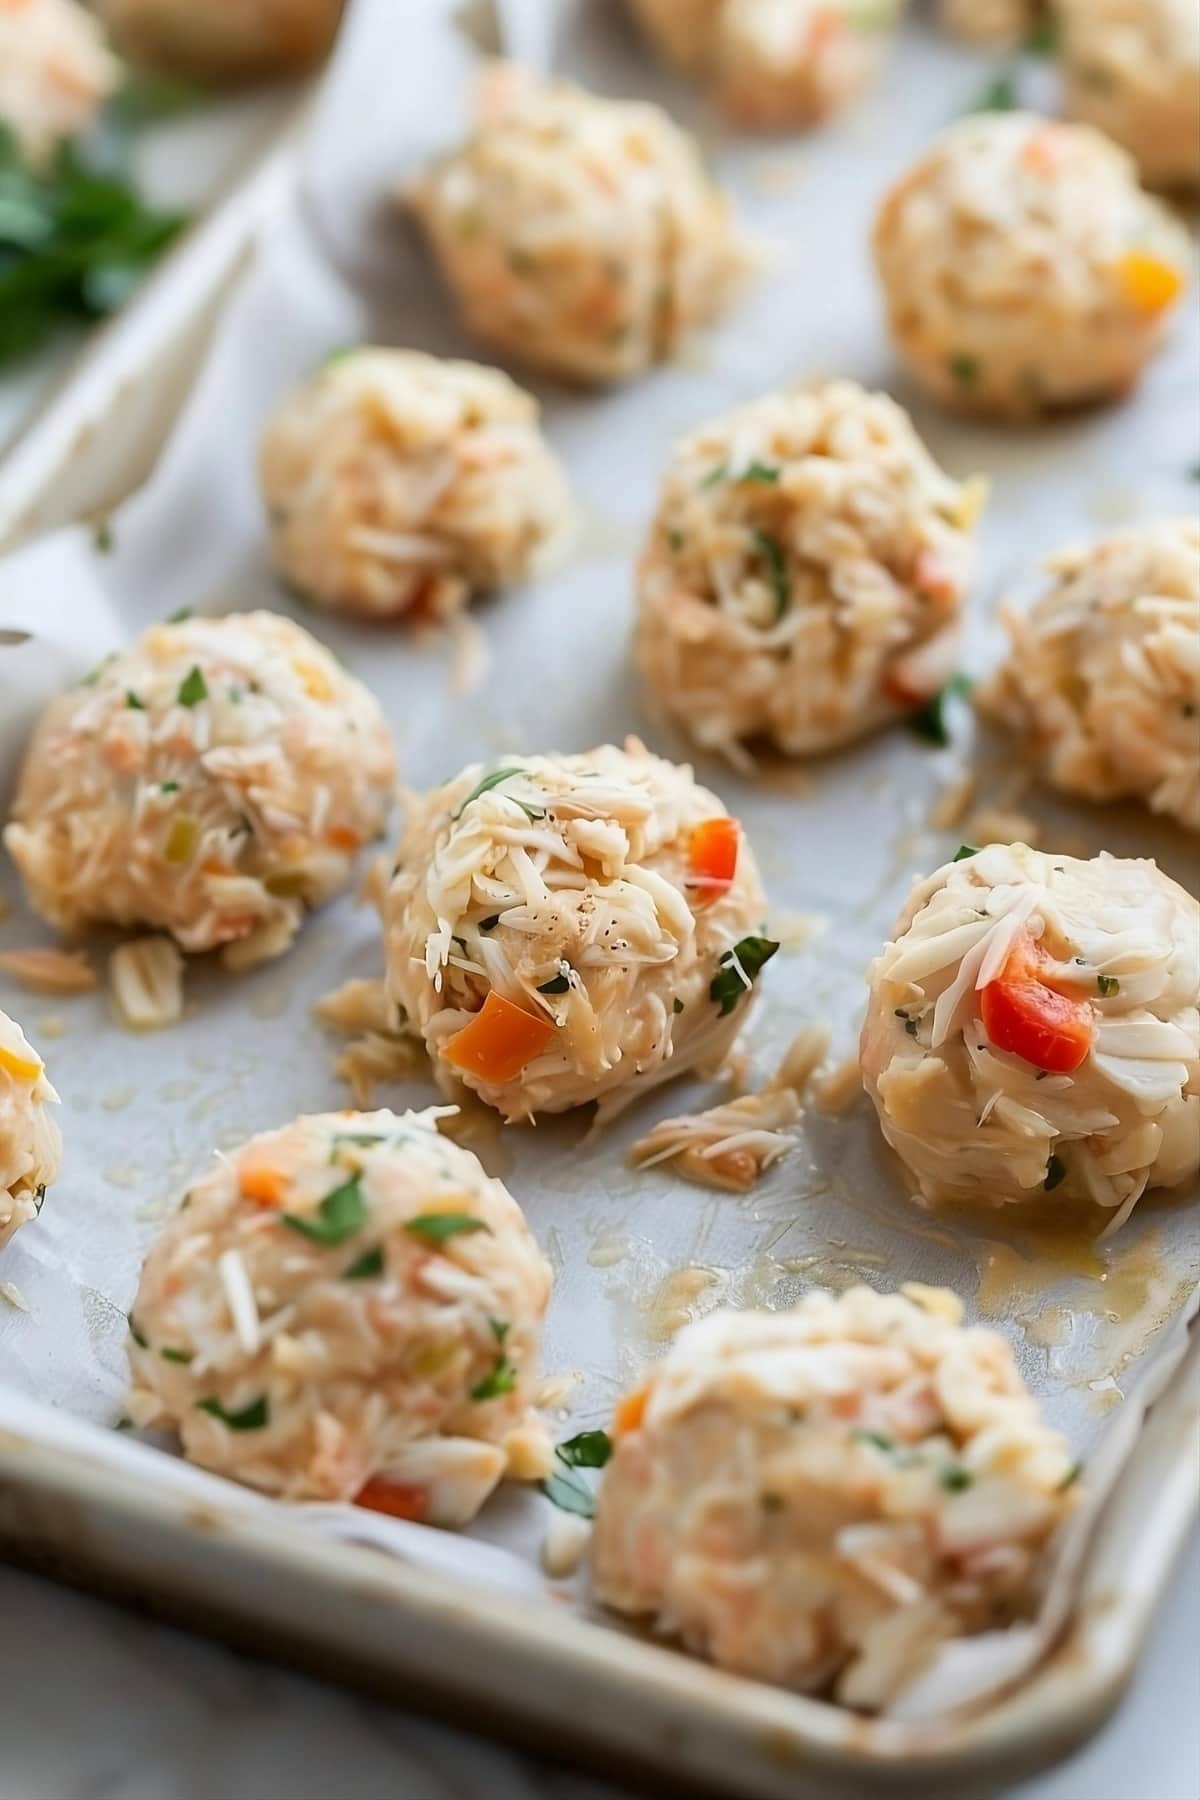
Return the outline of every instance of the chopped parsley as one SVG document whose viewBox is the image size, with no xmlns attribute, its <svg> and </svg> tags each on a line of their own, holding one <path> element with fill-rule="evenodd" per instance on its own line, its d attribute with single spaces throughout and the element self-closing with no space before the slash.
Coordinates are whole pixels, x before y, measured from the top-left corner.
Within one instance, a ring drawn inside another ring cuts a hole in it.
<svg viewBox="0 0 1200 1800">
<path fill-rule="evenodd" d="M 703 478 L 700 484 L 702 489 L 711 488 L 728 477 L 728 463 L 723 461 L 710 470 Z"/>
<path fill-rule="evenodd" d="M 790 603 L 790 586 L 784 553 L 777 539 L 767 532 L 755 529 L 751 534 L 759 553 L 767 565 L 775 603 L 775 617 L 778 621 L 784 616 Z"/>
<path fill-rule="evenodd" d="M 850 1434 L 853 1441 L 862 1442 L 868 1444 L 884 1453 L 892 1453 L 896 1448 L 894 1440 L 884 1434 L 861 1428 L 855 1428 Z"/>
<path fill-rule="evenodd" d="M 721 1016 L 731 1014 L 745 993 L 749 991 L 762 968 L 779 949 L 779 943 L 764 936 L 754 935 L 743 938 L 720 956 L 716 973 L 710 983 L 709 998 L 719 1005 Z"/>
<path fill-rule="evenodd" d="M 1001 71 L 986 83 L 974 102 L 963 110 L 968 114 L 1017 111 L 1021 105 L 1015 74 L 1011 71 Z"/>
<path fill-rule="evenodd" d="M 193 609 L 188 606 L 182 606 L 166 616 L 164 623 L 171 625 L 177 625 L 190 619 L 193 615 Z"/>
<path fill-rule="evenodd" d="M 754 459 L 737 478 L 740 482 L 768 485 L 775 484 L 779 481 L 781 473 L 779 466 L 764 463 Z"/>
<path fill-rule="evenodd" d="M 198 665 L 193 666 L 181 684 L 177 696 L 178 703 L 190 709 L 208 697 L 208 688 L 203 674 Z"/>
<path fill-rule="evenodd" d="M 1097 978 L 1097 987 L 1101 996 L 1109 997 L 1118 993 L 1120 989 L 1120 983 L 1118 978 L 1101 974 Z"/>
<path fill-rule="evenodd" d="M 171 795 L 180 792 L 180 784 L 175 781 L 167 781 L 159 784 L 159 793 L 163 795 Z"/>
<path fill-rule="evenodd" d="M 1049 1192 L 1056 1188 L 1065 1179 L 1067 1171 L 1065 1163 L 1057 1154 L 1051 1154 L 1048 1160 L 1043 1186 L 1045 1191 Z"/>
<path fill-rule="evenodd" d="M 337 1245 L 363 1227 L 367 1217 L 367 1206 L 361 1190 L 362 1172 L 356 1171 L 347 1181 L 333 1190 L 320 1201 L 315 1216 L 304 1217 L 288 1213 L 281 1214 L 283 1223 L 314 1242 L 326 1245 Z"/>
<path fill-rule="evenodd" d="M 490 1228 L 485 1221 L 472 1215 L 447 1211 L 420 1214 L 405 1222 L 405 1228 L 408 1232 L 433 1244 L 439 1244 L 457 1235 L 473 1233 L 479 1231 L 490 1232 Z"/>
<path fill-rule="evenodd" d="M 369 1279 L 383 1274 L 385 1270 L 384 1252 L 381 1246 L 377 1246 L 362 1255 L 343 1272 L 343 1279 L 350 1280 Z"/>
<path fill-rule="evenodd" d="M 604 1467 L 612 1456 L 613 1445 L 608 1433 L 602 1430 L 583 1431 L 555 1447 L 555 1456 L 561 1467 L 541 1483 L 541 1492 L 560 1510 L 588 1519 L 594 1518 L 595 1501 L 592 1489 L 575 1471 L 579 1469 L 599 1469 Z"/>
<path fill-rule="evenodd" d="M 543 984 L 538 985 L 537 992 L 548 995 L 557 995 L 567 992 L 570 987 L 569 977 L 565 972 L 561 972 Z"/>
<path fill-rule="evenodd" d="M 612 1439 L 605 1430 L 594 1429 L 581 1432 L 557 1446 L 555 1454 L 566 1466 L 574 1468 L 604 1468 L 610 1459 L 613 1451 Z"/>
<path fill-rule="evenodd" d="M 511 1321 L 489 1317 L 488 1322 L 491 1332 L 497 1343 L 503 1343 L 511 1327 Z"/>
<path fill-rule="evenodd" d="M 451 816 L 451 821 L 456 822 L 470 805 L 484 794 L 500 786 L 506 781 L 527 772 L 522 766 L 511 766 L 493 771 L 482 779 Z M 531 820 L 537 820 L 545 817 L 544 809 L 534 808 L 518 799 L 517 803 Z"/>
<path fill-rule="evenodd" d="M 1068 1470 L 1058 1485 L 1057 1491 L 1066 1491 L 1080 1479 L 1084 1469 L 1084 1464 L 1081 1460 L 1073 1463 Z"/>
<path fill-rule="evenodd" d="M 269 1404 L 265 1394 L 238 1411 L 228 1411 L 217 1397 L 209 1396 L 197 1402 L 199 1408 L 222 1422 L 231 1430 L 240 1431 L 264 1428 L 269 1423 Z"/>
<path fill-rule="evenodd" d="M 358 1147 L 370 1147 L 390 1141 L 387 1134 L 367 1133 L 340 1132 L 334 1134 L 332 1142 L 335 1147 L 341 1144 L 348 1144 Z"/>
<path fill-rule="evenodd" d="M 949 741 L 949 731 L 945 712 L 946 704 L 951 698 L 964 696 L 970 692 L 972 685 L 970 677 L 958 672 L 950 678 L 944 686 L 921 707 L 910 715 L 908 722 L 911 730 L 922 739 L 937 746 L 945 746 Z"/>
<path fill-rule="evenodd" d="M 126 708 L 133 710 L 146 710 L 144 703 L 136 693 L 131 690 L 127 690 L 125 697 Z"/>
<path fill-rule="evenodd" d="M 164 1359 L 173 1363 L 184 1365 L 191 1364 L 194 1353 L 167 1345 L 160 1350 L 160 1354 Z"/>
<path fill-rule="evenodd" d="M 950 357 L 948 365 L 951 373 L 957 382 L 964 386 L 970 386 L 977 381 L 981 372 L 981 365 L 977 357 L 964 353 L 957 353 Z"/>
<path fill-rule="evenodd" d="M 148 1347 L 148 1341 L 135 1323 L 132 1315 L 128 1315 L 127 1320 L 130 1335 L 137 1346 L 144 1349 Z"/>
<path fill-rule="evenodd" d="M 484 1401 L 510 1394 L 517 1389 L 517 1371 L 502 1354 L 490 1373 L 470 1390 L 470 1398 L 476 1401 Z"/>
<path fill-rule="evenodd" d="M 950 1492 L 960 1492 L 970 1487 L 973 1483 L 974 1478 L 971 1472 L 960 1465 L 948 1465 L 942 1471 L 940 1477 L 941 1487 Z"/>
<path fill-rule="evenodd" d="M 969 859 L 979 853 L 979 847 L 967 844 L 961 844 L 952 859 L 954 863 Z"/>
</svg>

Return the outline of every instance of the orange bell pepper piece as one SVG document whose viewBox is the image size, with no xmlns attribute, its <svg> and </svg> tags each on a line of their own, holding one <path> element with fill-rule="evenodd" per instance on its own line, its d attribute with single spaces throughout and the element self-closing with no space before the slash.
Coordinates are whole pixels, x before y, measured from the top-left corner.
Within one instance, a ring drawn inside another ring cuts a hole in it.
<svg viewBox="0 0 1200 1800">
<path fill-rule="evenodd" d="M 280 1207 L 285 1201 L 288 1185 L 286 1174 L 273 1162 L 266 1160 L 251 1152 L 239 1162 L 238 1171 L 239 1188 L 243 1196 L 264 1208 Z"/>
<path fill-rule="evenodd" d="M 428 1507 L 428 1492 L 419 1485 L 388 1481 L 385 1477 L 371 1477 L 355 1496 L 354 1505 L 399 1519 L 420 1522 L 425 1518 Z"/>
<path fill-rule="evenodd" d="M 489 993 L 482 1009 L 446 1043 L 441 1056 L 451 1065 L 490 1083 L 500 1084 L 513 1080 L 552 1038 L 555 1028 L 552 1023 L 529 1012 L 494 991 Z"/>
<path fill-rule="evenodd" d="M 981 1018 L 991 1043 L 999 1049 L 1016 1055 L 1040 1069 L 1055 1073 L 1070 1073 L 1082 1065 L 1090 1051 L 1095 1029 L 1095 1013 L 1091 1004 L 1060 993 L 1040 979 L 1038 971 L 1045 959 L 1039 956 L 1033 940 L 1026 936 L 1013 950 L 998 977 L 984 987 L 981 996 Z"/>
<path fill-rule="evenodd" d="M 1114 265 L 1118 282 L 1127 300 L 1140 311 L 1150 314 L 1161 312 L 1173 303 L 1182 291 L 1185 281 L 1182 271 L 1173 264 L 1145 251 L 1133 249 L 1123 254 Z"/>
<path fill-rule="evenodd" d="M 706 891 L 708 897 L 714 897 L 730 887 L 736 871 L 740 841 L 740 828 L 737 821 L 729 816 L 721 816 L 702 822 L 693 829 L 689 843 L 689 867 L 691 884 Z"/>
<path fill-rule="evenodd" d="M 623 1396 L 618 1402 L 614 1412 L 613 1429 L 615 1435 L 625 1435 L 638 1429 L 642 1423 L 648 1402 L 649 1394 L 648 1386 L 642 1385 Z"/>
</svg>

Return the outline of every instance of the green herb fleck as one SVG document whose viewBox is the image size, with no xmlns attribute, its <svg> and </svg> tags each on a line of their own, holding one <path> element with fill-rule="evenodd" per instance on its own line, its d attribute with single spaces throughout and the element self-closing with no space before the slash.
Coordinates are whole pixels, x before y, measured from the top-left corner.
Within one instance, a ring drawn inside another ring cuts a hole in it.
<svg viewBox="0 0 1200 1800">
<path fill-rule="evenodd" d="M 969 859 L 979 853 L 979 847 L 967 844 L 961 844 L 952 859 L 954 863 Z"/>
<path fill-rule="evenodd" d="M 1030 55 L 1051 56 L 1055 54 L 1058 48 L 1059 34 L 1057 21 L 1050 16 L 1036 24 L 1026 40 L 1024 48 Z"/>
<path fill-rule="evenodd" d="M 974 384 L 978 379 L 981 372 L 981 365 L 979 359 L 969 354 L 959 353 L 950 357 L 948 365 L 951 373 L 959 385 L 968 386 Z"/>
<path fill-rule="evenodd" d="M 511 1321 L 490 1317 L 488 1321 L 489 1327 L 497 1343 L 503 1343 L 511 1327 Z"/>
<path fill-rule="evenodd" d="M 201 670 L 197 665 L 193 666 L 181 684 L 177 696 L 178 703 L 186 707 L 190 708 L 208 698 L 208 688 Z"/>
<path fill-rule="evenodd" d="M 769 533 L 756 529 L 751 534 L 759 552 L 767 564 L 775 602 L 775 617 L 778 621 L 784 616 L 790 603 L 790 586 L 784 553 L 778 541 Z"/>
<path fill-rule="evenodd" d="M 974 102 L 964 109 L 967 114 L 1016 111 L 1020 106 L 1020 100 L 1015 74 L 1011 71 L 1001 71 L 988 81 Z"/>
<path fill-rule="evenodd" d="M 159 784 L 159 792 L 163 795 L 171 795 L 180 792 L 180 784 L 175 781 L 167 781 Z"/>
<path fill-rule="evenodd" d="M 606 1466 L 613 1452 L 612 1439 L 605 1430 L 594 1429 L 581 1432 L 557 1446 L 555 1454 L 567 1467 L 600 1469 Z"/>
<path fill-rule="evenodd" d="M 335 1147 L 341 1144 L 348 1144 L 359 1147 L 369 1147 L 388 1142 L 390 1138 L 385 1134 L 340 1132 L 333 1135 L 332 1143 Z"/>
<path fill-rule="evenodd" d="M 343 1279 L 352 1280 L 370 1279 L 383 1274 L 385 1270 L 384 1252 L 381 1246 L 377 1246 L 362 1255 L 343 1272 Z"/>
<path fill-rule="evenodd" d="M 761 935 L 744 937 L 719 957 L 717 972 L 710 982 L 709 997 L 720 1006 L 721 1016 L 727 1016 L 750 989 L 762 968 L 777 952 L 780 944 Z"/>
<path fill-rule="evenodd" d="M 126 708 L 134 710 L 146 710 L 143 702 L 136 693 L 131 690 L 127 690 L 125 696 Z"/>
<path fill-rule="evenodd" d="M 1067 1171 L 1065 1163 L 1057 1154 L 1051 1154 L 1048 1160 L 1043 1186 L 1046 1192 L 1052 1191 L 1065 1179 Z"/>
<path fill-rule="evenodd" d="M 447 1211 L 420 1214 L 405 1222 L 405 1228 L 408 1232 L 433 1244 L 439 1244 L 455 1236 L 481 1231 L 490 1232 L 490 1228 L 485 1221 L 472 1215 Z"/>
<path fill-rule="evenodd" d="M 198 1407 L 221 1421 L 231 1430 L 240 1431 L 259 1429 L 265 1427 L 269 1420 L 269 1404 L 265 1394 L 238 1411 L 229 1412 L 217 1397 L 209 1396 L 197 1402 Z"/>
<path fill-rule="evenodd" d="M 911 730 L 923 740 L 939 746 L 945 746 L 949 741 L 949 732 L 945 712 L 947 701 L 952 698 L 964 696 L 970 692 L 972 685 L 971 678 L 959 672 L 951 677 L 943 687 L 915 712 L 910 715 L 908 722 Z"/>
<path fill-rule="evenodd" d="M 115 542 L 109 520 L 101 520 L 94 525 L 92 540 L 93 548 L 97 553 L 104 554 L 110 553 L 114 547 Z"/>
<path fill-rule="evenodd" d="M 322 1199 L 314 1216 L 303 1217 L 288 1213 L 281 1214 L 283 1223 L 312 1241 L 326 1245 L 338 1245 L 362 1227 L 367 1217 L 367 1206 L 361 1191 L 362 1172 L 356 1171 L 347 1181 L 333 1190 Z"/>
<path fill-rule="evenodd" d="M 1057 1486 L 1057 1491 L 1065 1491 L 1075 1484 L 1083 1474 L 1084 1464 L 1081 1459 L 1072 1464 Z"/>
<path fill-rule="evenodd" d="M 711 469 L 703 478 L 700 484 L 702 489 L 711 488 L 727 478 L 728 474 L 728 464 L 725 460 Z"/>
<path fill-rule="evenodd" d="M 171 625 L 180 624 L 190 619 L 193 615 L 193 609 L 188 606 L 181 606 L 165 617 L 164 623 Z"/>
<path fill-rule="evenodd" d="M 1120 983 L 1118 978 L 1101 974 L 1097 978 L 1097 987 L 1101 996 L 1109 997 L 1118 993 L 1120 989 Z"/>
<path fill-rule="evenodd" d="M 184 1365 L 191 1364 L 194 1353 L 169 1346 L 161 1348 L 160 1353 L 163 1358 L 173 1363 Z"/>
<path fill-rule="evenodd" d="M 470 1390 L 470 1398 L 476 1401 L 484 1401 L 507 1395 L 515 1391 L 517 1386 L 517 1372 L 502 1354 L 497 1361 L 492 1371 Z"/>
<path fill-rule="evenodd" d="M 511 778 L 528 772 L 521 766 L 511 766 L 493 771 L 482 779 L 451 816 L 451 821 L 456 822 L 470 805 L 484 794 L 498 787 Z M 518 800 L 517 803 L 531 820 L 545 818 L 544 809 L 536 809 Z"/>
<path fill-rule="evenodd" d="M 753 460 L 737 478 L 739 482 L 768 485 L 778 483 L 781 472 L 780 467 Z"/>
<path fill-rule="evenodd" d="M 960 1492 L 970 1487 L 973 1483 L 974 1478 L 971 1472 L 960 1465 L 947 1465 L 941 1472 L 940 1479 L 941 1487 L 950 1492 Z"/>
<path fill-rule="evenodd" d="M 140 1348 L 148 1348 L 148 1341 L 135 1323 L 131 1313 L 127 1318 L 129 1332 L 135 1344 Z"/>
<path fill-rule="evenodd" d="M 850 1432 L 852 1440 L 869 1444 L 873 1447 L 885 1453 L 892 1453 L 896 1447 L 894 1441 L 884 1434 L 861 1428 L 856 1428 Z"/>
</svg>

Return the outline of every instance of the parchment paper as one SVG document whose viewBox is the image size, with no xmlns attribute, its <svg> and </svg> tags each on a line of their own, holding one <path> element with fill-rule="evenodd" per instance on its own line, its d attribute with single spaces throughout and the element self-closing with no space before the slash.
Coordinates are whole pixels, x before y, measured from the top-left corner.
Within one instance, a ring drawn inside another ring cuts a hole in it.
<svg viewBox="0 0 1200 1800">
<path fill-rule="evenodd" d="M 43 698 L 109 649 L 178 607 L 270 607 L 300 617 L 379 693 L 395 732 L 406 782 L 432 785 L 471 759 L 522 750 L 579 750 L 634 730 L 669 756 L 691 753 L 645 715 L 629 663 L 631 565 L 672 439 L 711 414 L 793 378 L 843 373 L 897 393 L 948 470 L 992 476 L 965 664 L 978 673 L 999 651 L 992 614 L 1002 594 L 1035 591 L 1040 556 L 1130 518 L 1195 509 L 1197 322 L 1193 308 L 1129 405 L 1024 432 L 968 426 L 935 413 L 907 388 L 884 339 L 867 250 L 869 219 L 883 187 L 934 131 L 975 100 L 990 66 L 910 24 L 876 95 L 817 136 L 761 142 L 723 136 L 702 98 L 655 67 L 611 0 L 566 0 L 553 19 L 556 63 L 601 91 L 657 97 L 704 137 L 747 222 L 772 247 L 765 275 L 719 330 L 678 362 L 625 389 L 586 397 L 532 380 L 582 506 L 576 553 L 548 579 L 477 607 L 491 666 L 474 693 L 452 692 L 452 646 L 304 610 L 269 574 L 254 470 L 256 438 L 273 403 L 332 350 L 366 339 L 489 358 L 459 333 L 435 273 L 388 197 L 400 180 L 465 128 L 476 45 L 441 5 L 358 0 L 317 112 L 297 193 L 268 231 L 154 480 L 113 518 L 108 551 L 79 529 L 32 546 L 0 568 L 0 790 Z M 813 1284 L 944 1282 L 1012 1339 L 1025 1378 L 1084 1457 L 1093 1458 L 1111 1410 L 1140 1368 L 1156 1384 L 1155 1346 L 1192 1295 L 1200 1269 L 1193 1196 L 1144 1202 L 1116 1240 L 1097 1249 L 988 1222 L 945 1222 L 916 1211 L 862 1101 L 840 1118 L 809 1109 L 795 1151 L 745 1200 L 708 1194 L 660 1170 L 632 1173 L 625 1152 L 655 1119 L 717 1095 L 687 1081 L 659 1092 L 583 1151 L 584 1118 L 499 1133 L 484 1157 L 517 1194 L 556 1270 L 544 1366 L 581 1375 L 562 1434 L 606 1422 L 614 1395 L 684 1316 L 720 1303 L 784 1305 Z M 194 968 L 187 1021 L 169 1035 L 138 1039 L 113 1027 L 103 995 L 57 1003 L 20 993 L 0 974 L 0 1004 L 23 1020 L 62 1094 L 66 1163 L 39 1221 L 13 1239 L 0 1268 L 30 1309 L 0 1308 L 0 1380 L 21 1395 L 99 1424 L 119 1417 L 125 1382 L 125 1318 L 147 1241 L 211 1151 L 303 1112 L 346 1103 L 311 1002 L 347 977 L 380 972 L 377 924 L 348 898 L 312 920 L 286 960 L 237 981 Z M 854 1047 L 866 969 L 915 878 L 950 855 L 964 831 L 930 829 L 930 807 L 972 756 L 991 771 L 984 785 L 1004 799 L 1003 747 L 982 742 L 960 708 L 950 748 L 934 751 L 900 730 L 812 766 L 769 765 L 750 781 L 707 761 L 698 770 L 743 821 L 763 869 L 776 923 L 812 922 L 808 945 L 775 958 L 745 1043 L 765 1075 L 803 1022 L 828 1022 L 838 1056 Z M 1185 883 L 1195 859 L 1182 833 L 1135 810 L 1067 808 L 1034 791 L 1018 801 L 1062 850 L 1152 855 Z M 475 1580 L 496 1579 L 488 1538 L 531 1562 L 548 1513 L 538 1496 L 507 1494 L 450 1553 Z M 1011 1673 L 1035 1644 L 1029 1633 L 976 1645 L 909 1698 L 907 1716 L 926 1715 Z M 19 910 L 0 929 L 0 949 L 50 940 L 24 911 L 9 867 L 0 886 Z M 448 1539 L 379 1522 L 398 1553 L 446 1561 Z M 114 1438 L 114 1452 L 143 1470 L 164 1465 L 158 1452 Z M 538 11 L 508 0 L 507 20 L 541 44 Z M 415 1081 L 379 1097 L 398 1108 L 434 1098 Z M 1021 77 L 1032 98 L 1048 78 L 1032 64 Z M 1131 1439 L 1135 1411 L 1127 1400 L 1115 1416 Z M 1110 1435 L 1104 1460 L 1116 1465 L 1127 1447 Z M 215 1481 L 175 1464 L 172 1481 Z"/>
</svg>

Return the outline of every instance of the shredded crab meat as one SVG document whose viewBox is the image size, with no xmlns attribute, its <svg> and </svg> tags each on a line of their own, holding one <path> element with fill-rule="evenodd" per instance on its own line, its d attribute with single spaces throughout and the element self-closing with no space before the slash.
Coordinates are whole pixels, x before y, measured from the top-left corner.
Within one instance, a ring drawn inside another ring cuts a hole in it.
<svg viewBox="0 0 1200 1800">
<path fill-rule="evenodd" d="M 88 128 L 119 79 L 119 64 L 105 47 L 102 29 L 86 9 L 72 0 L 5 0 L 0 6 L 0 118 L 13 132 L 24 154 L 37 163 L 45 160 L 59 143 Z"/>
<path fill-rule="evenodd" d="M 260 451 L 261 479 L 276 566 L 299 590 L 330 608 L 427 624 L 451 620 L 479 591 L 516 583 L 528 576 L 571 519 L 566 478 L 540 432 L 538 403 L 499 370 L 404 350 L 364 349 L 335 357 L 286 398 L 267 426 Z M 475 633 L 473 659 L 478 664 L 481 646 Z"/>
<path fill-rule="evenodd" d="M 1134 527 L 1092 545 L 1064 550 L 1048 562 L 1052 584 L 1027 614 L 1008 608 L 1002 616 L 1012 644 L 1007 662 L 979 696 L 982 707 L 1006 726 L 1054 786 L 1096 801 L 1132 796 L 1200 832 L 1200 529 L 1194 520 L 1176 519 Z"/>
<path fill-rule="evenodd" d="M 1068 116 L 1089 123 L 1129 151 L 1137 161 L 1143 177 L 1151 186 L 1194 189 L 1200 185 L 1200 13 L 1191 0 L 1057 0 L 1065 106 Z"/>
<path fill-rule="evenodd" d="M 1034 1605 L 1041 1550 L 1076 1502 L 1075 1469 L 1061 1435 L 1043 1424 L 1002 1337 L 961 1323 L 961 1304 L 948 1292 L 913 1286 L 896 1296 L 856 1287 L 839 1297 L 816 1290 L 791 1309 L 775 1313 L 718 1311 L 686 1327 L 637 1393 L 617 1406 L 614 1451 L 600 1490 L 592 1548 L 593 1579 L 600 1599 L 727 1668 L 804 1691 L 829 1691 L 844 1704 L 869 1710 L 885 1707 L 928 1663 L 941 1643 L 1028 1615 Z"/>
<path fill-rule="evenodd" d="M 152 927 L 170 934 L 185 952 L 240 946 L 244 963 L 286 950 L 307 907 L 319 907 L 350 883 L 357 851 L 381 832 L 391 799 L 394 763 L 389 736 L 374 698 L 310 635 L 287 619 L 257 612 L 223 618 L 186 618 L 159 624 L 47 707 L 29 743 L 5 840 L 36 910 L 59 929 L 78 934 L 97 924 Z"/>
<path fill-rule="evenodd" d="M 46 1188 L 57 1178 L 61 1154 L 61 1135 L 48 1110 L 59 1099 L 46 1076 L 43 1062 L 26 1038 L 19 1024 L 0 1010 L 0 1250 L 20 1226 L 37 1216 Z"/>
<path fill-rule="evenodd" d="M 138 1425 L 176 1429 L 188 1458 L 287 1500 L 352 1500 L 427 1523 L 466 1524 L 504 1473 L 528 1481 L 547 1472 L 549 1438 L 535 1412 L 541 1328 L 551 1276 L 516 1203 L 470 1154 L 438 1133 L 445 1108 L 421 1113 L 339 1113 L 303 1118 L 225 1155 L 191 1187 L 146 1259 L 131 1319 L 131 1416 Z"/>
<path fill-rule="evenodd" d="M 747 741 L 767 740 L 791 755 L 818 752 L 869 732 L 927 702 L 955 671 L 961 612 L 973 566 L 972 533 L 987 489 L 983 481 L 955 482 L 934 463 L 903 410 L 885 395 L 870 393 L 850 381 L 767 395 L 697 430 L 678 446 L 661 485 L 658 507 L 638 569 L 637 660 L 652 701 L 702 745 L 744 763 Z"/>
<path fill-rule="evenodd" d="M 711 88 L 722 110 L 740 126 L 768 130 L 815 123 L 841 110 L 874 82 L 901 11 L 900 0 L 711 0 L 632 0 L 632 9 L 648 35 L 664 55 Z"/>
<path fill-rule="evenodd" d="M 691 770 L 651 755 L 634 739 L 622 750 L 608 745 L 583 755 L 522 757 L 488 770 L 478 764 L 427 797 L 411 799 L 395 877 L 385 904 L 388 992 L 423 1037 L 439 1079 L 453 1088 L 462 1081 L 511 1120 L 600 1100 L 607 1116 L 674 1074 L 720 1061 L 735 1037 L 756 982 L 738 958 L 760 943 L 765 902 L 751 849 L 739 838 L 734 867 L 722 892 L 692 886 L 692 837 L 699 827 L 728 817 L 719 799 L 695 783 Z M 481 1042 L 499 1013 L 482 1061 L 457 1059 L 457 1039 L 483 1013 L 474 1039 Z M 510 1068 L 505 1051 L 515 1029 L 527 1040 L 527 1052 Z"/>
<path fill-rule="evenodd" d="M 722 312 L 747 269 L 749 253 L 735 231 L 727 203 L 706 173 L 696 146 L 658 107 L 599 97 L 565 81 L 544 81 L 508 65 L 495 65 L 481 82 L 476 129 L 466 144 L 430 167 L 406 194 L 471 331 L 509 352 L 576 381 L 625 379 L 672 354 L 687 334 Z"/>
<path fill-rule="evenodd" d="M 0 952 L 0 969 L 15 980 L 25 989 L 31 992 L 64 996 L 77 995 L 92 991 L 97 987 L 97 976 L 90 962 L 83 953 L 38 947 Z"/>
<path fill-rule="evenodd" d="M 238 82 L 301 73 L 323 58 L 330 48 L 343 11 L 344 0 L 207 0 L 200 6 L 193 0 L 99 0 L 99 9 L 120 50 L 134 62 L 187 79 L 214 82 Z"/>
<path fill-rule="evenodd" d="M 974 114 L 944 131 L 886 195 L 874 222 L 874 252 L 894 341 L 913 373 L 936 398 L 957 410 L 1018 418 L 1122 395 L 1135 387 L 1146 363 L 1159 346 L 1189 277 L 1192 255 L 1186 233 L 1168 209 L 1140 188 L 1132 158 L 1097 131 L 1021 112 Z"/>
<path fill-rule="evenodd" d="M 1046 9 L 1044 0 L 938 0 L 938 17 L 941 24 L 954 35 L 981 45 L 1012 48 L 1023 44 L 1029 37 L 1036 23 Z"/>
<path fill-rule="evenodd" d="M 1086 861 L 1016 845 L 994 845 L 944 867 L 917 886 L 888 944 L 869 970 L 869 1002 L 860 1051 L 862 1076 L 886 1137 L 902 1159 L 925 1205 L 999 1205 L 1027 1201 L 1049 1210 L 1074 1201 L 1097 1209 L 1109 1232 L 1120 1227 L 1146 1188 L 1184 1184 L 1200 1170 L 1200 907 L 1151 863 L 1103 856 Z M 1007 1020 L 1001 1044 L 993 1041 L 987 1018 Z"/>
</svg>

